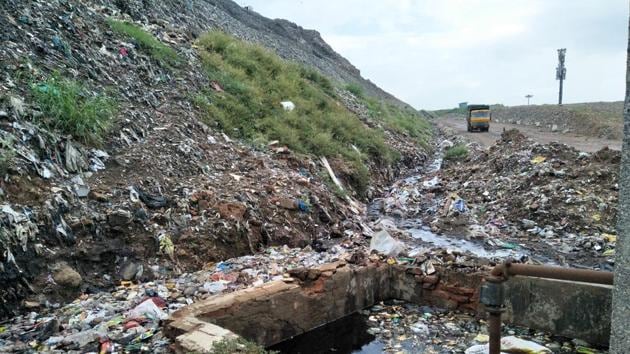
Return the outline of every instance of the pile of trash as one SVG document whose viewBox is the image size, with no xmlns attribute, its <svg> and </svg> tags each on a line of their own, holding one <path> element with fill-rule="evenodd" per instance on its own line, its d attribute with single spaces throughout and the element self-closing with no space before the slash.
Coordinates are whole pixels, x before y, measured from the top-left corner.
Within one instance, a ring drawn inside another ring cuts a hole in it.
<svg viewBox="0 0 630 354">
<path fill-rule="evenodd" d="M 213 16 L 201 18 L 193 7 L 184 9 L 188 16 L 181 16 L 179 2 L 161 2 L 145 14 L 138 12 L 147 5 L 138 1 L 110 2 L 95 0 L 75 3 L 36 1 L 7 1 L 0 3 L 0 16 L 8 23 L 0 31 L 3 42 L 0 53 L 5 75 L 0 78 L 0 269 L 0 319 L 15 315 L 18 308 L 40 309 L 69 300 L 83 293 L 94 293 L 115 287 L 120 280 L 145 282 L 203 268 L 209 262 L 255 253 L 271 245 L 310 246 L 322 252 L 339 240 L 367 232 L 362 222 L 363 206 L 348 196 L 353 194 L 338 183 L 345 172 L 332 163 L 293 153 L 276 142 L 266 146 L 240 143 L 218 131 L 194 104 L 190 92 L 221 88 L 207 79 L 193 46 L 195 37 L 215 21 L 231 27 Z M 87 146 L 71 136 L 44 125 L 45 115 L 33 96 L 33 87 L 56 74 L 82 84 L 85 96 L 104 92 L 116 99 L 119 107 L 111 131 L 100 146 Z M 113 31 L 108 20 L 129 21 L 177 53 L 177 68 L 160 62 L 137 40 Z M 401 170 L 374 171 L 374 195 Z M 196 1 L 197 6 L 212 6 L 204 2 Z M 178 11 L 167 11 L 169 6 L 177 7 Z M 413 156 L 423 156 L 416 149 Z"/>
<path fill-rule="evenodd" d="M 384 208 L 390 215 L 403 217 L 420 216 L 433 232 L 484 241 L 493 246 L 531 249 L 533 253 L 545 255 L 554 262 L 562 264 L 577 264 L 601 267 L 601 264 L 611 264 L 615 246 L 618 197 L 618 177 L 620 153 L 606 148 L 593 154 L 581 152 L 560 143 L 540 144 L 527 138 L 515 129 L 503 133 L 500 141 L 486 151 L 470 144 L 466 160 L 445 162 L 443 167 L 421 176 L 401 181 L 393 187 L 383 200 Z M 453 146 L 452 142 L 444 141 L 442 145 Z"/>
<path fill-rule="evenodd" d="M 398 301 L 388 301 L 362 311 L 368 326 L 367 332 L 374 336 L 374 341 L 367 346 L 371 349 L 377 349 L 384 353 L 448 353 L 487 354 L 489 337 L 486 322 L 466 313 L 449 311 L 435 307 L 414 305 Z M 507 353 L 534 353 L 538 354 L 553 353 L 607 353 L 593 348 L 590 344 L 580 340 L 573 340 L 506 324 L 502 330 L 502 348 Z"/>
<path fill-rule="evenodd" d="M 55 309 L 46 309 L 20 315 L 0 325 L 0 352 L 5 353 L 37 351 L 68 351 L 105 353 L 122 352 L 140 352 L 153 353 L 170 352 L 170 342 L 161 331 L 162 321 L 179 308 L 213 295 L 235 291 L 286 277 L 289 270 L 304 267 L 311 267 L 348 258 L 351 251 L 347 247 L 336 246 L 325 252 L 315 253 L 309 246 L 303 249 L 284 247 L 269 248 L 260 254 L 235 258 L 207 266 L 206 270 L 183 274 L 175 278 L 160 279 L 144 283 L 123 281 L 112 291 L 81 295 L 73 302 Z"/>
</svg>

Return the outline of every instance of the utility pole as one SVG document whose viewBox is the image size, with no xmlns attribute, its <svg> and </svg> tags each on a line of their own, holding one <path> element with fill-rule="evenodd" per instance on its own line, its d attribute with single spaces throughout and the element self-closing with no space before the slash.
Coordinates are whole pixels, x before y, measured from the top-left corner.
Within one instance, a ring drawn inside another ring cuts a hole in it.
<svg viewBox="0 0 630 354">
<path fill-rule="evenodd" d="M 557 49 L 558 53 L 558 59 L 559 63 L 556 69 L 556 80 L 559 80 L 559 95 L 558 104 L 562 106 L 563 90 L 563 82 L 566 78 L 565 56 L 566 52 L 566 48 Z"/>
<path fill-rule="evenodd" d="M 617 231 L 618 235 L 615 251 L 614 283 L 612 301 L 612 313 L 610 347 L 610 354 L 621 354 L 630 353 L 630 305 L 627 301 L 630 297 L 630 35 L 628 41 L 628 50 L 626 80 L 626 91 L 624 113 L 624 135 L 622 147 L 622 157 L 619 181 L 619 202 Z"/>
<path fill-rule="evenodd" d="M 525 96 L 527 99 L 527 105 L 531 104 L 530 103 L 530 99 L 534 96 L 530 94 L 529 94 Z"/>
</svg>

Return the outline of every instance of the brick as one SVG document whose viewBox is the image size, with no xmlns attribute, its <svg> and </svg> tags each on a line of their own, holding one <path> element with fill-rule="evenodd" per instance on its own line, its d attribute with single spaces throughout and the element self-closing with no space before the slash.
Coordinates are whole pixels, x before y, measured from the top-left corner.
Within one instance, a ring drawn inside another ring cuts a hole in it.
<svg viewBox="0 0 630 354">
<path fill-rule="evenodd" d="M 439 281 L 439 277 L 435 275 L 429 275 L 424 277 L 424 283 L 435 284 L 437 284 Z"/>
</svg>

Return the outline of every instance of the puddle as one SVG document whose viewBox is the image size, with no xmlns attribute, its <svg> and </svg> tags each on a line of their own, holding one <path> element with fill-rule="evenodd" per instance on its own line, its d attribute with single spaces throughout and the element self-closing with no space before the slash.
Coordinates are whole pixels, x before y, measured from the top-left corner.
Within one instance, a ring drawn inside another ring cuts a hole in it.
<svg viewBox="0 0 630 354">
<path fill-rule="evenodd" d="M 358 353 L 365 354 L 375 354 L 383 352 L 383 344 L 378 341 L 374 335 L 369 333 L 369 327 L 367 323 L 368 317 L 358 313 L 354 314 L 320 327 L 291 339 L 270 347 L 268 349 L 284 354 L 300 354 L 323 353 L 350 354 Z"/>
<path fill-rule="evenodd" d="M 283 354 L 373 354 L 390 353 L 394 354 L 429 353 L 461 353 L 481 328 L 479 321 L 470 315 L 452 313 L 432 307 L 415 305 L 396 300 L 390 300 L 295 337 L 289 340 L 268 348 Z"/>
<path fill-rule="evenodd" d="M 438 235 L 428 230 L 412 228 L 413 229 L 406 229 L 410 234 L 413 239 L 432 246 L 435 247 L 440 247 L 463 253 L 469 252 L 479 257 L 491 259 L 494 258 L 520 258 L 528 254 L 522 250 L 508 249 L 487 250 L 482 244 L 467 240 Z M 411 252 L 417 251 L 419 252 L 424 248 L 420 247 Z"/>
</svg>

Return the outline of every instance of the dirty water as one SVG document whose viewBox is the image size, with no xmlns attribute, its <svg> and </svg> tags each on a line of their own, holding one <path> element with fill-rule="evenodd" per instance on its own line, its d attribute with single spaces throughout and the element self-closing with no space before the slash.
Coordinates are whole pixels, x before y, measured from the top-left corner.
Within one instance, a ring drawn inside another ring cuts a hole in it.
<svg viewBox="0 0 630 354">
<path fill-rule="evenodd" d="M 396 300 L 390 300 L 375 305 L 369 308 L 303 334 L 269 348 L 282 354 L 375 354 L 379 353 L 397 354 L 428 353 L 443 354 L 464 353 L 473 346 L 487 345 L 489 337 L 487 323 L 471 314 L 450 311 L 431 306 L 423 306 Z M 531 344 L 534 343 L 545 347 L 546 352 L 557 354 L 582 353 L 605 354 L 605 350 L 593 348 L 586 342 L 555 336 L 551 334 L 506 324 L 502 328 L 502 337 L 515 336 Z"/>
<path fill-rule="evenodd" d="M 412 238 L 422 244 L 426 244 L 435 247 L 439 247 L 463 253 L 469 252 L 479 257 L 483 258 L 492 259 L 496 258 L 505 259 L 509 258 L 518 259 L 528 254 L 523 250 L 505 249 L 501 249 L 491 250 L 484 248 L 482 244 L 472 241 L 435 234 L 429 230 L 413 228 L 405 230 L 410 233 Z M 410 253 L 410 255 L 421 252 L 426 247 L 420 246 L 415 247 Z"/>
<path fill-rule="evenodd" d="M 373 354 L 382 353 L 383 344 L 378 341 L 374 335 L 369 333 L 369 327 L 367 323 L 368 317 L 358 313 L 356 313 L 317 328 L 313 330 L 271 347 L 268 349 L 284 354 L 336 353 L 339 354 Z"/>
</svg>

